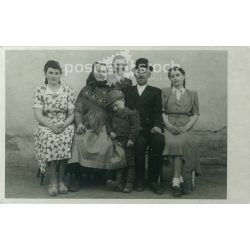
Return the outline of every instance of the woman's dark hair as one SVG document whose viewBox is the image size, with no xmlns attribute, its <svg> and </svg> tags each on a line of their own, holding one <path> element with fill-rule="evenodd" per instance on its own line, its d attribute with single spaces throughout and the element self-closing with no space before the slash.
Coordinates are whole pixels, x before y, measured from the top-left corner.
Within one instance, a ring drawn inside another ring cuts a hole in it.
<svg viewBox="0 0 250 250">
<path fill-rule="evenodd" d="M 56 69 L 60 71 L 60 74 L 62 74 L 62 69 L 59 63 L 59 62 L 53 60 L 49 60 L 49 62 L 48 60 L 44 66 L 44 73 L 46 73 L 49 67 L 50 68 Z M 45 80 L 45 84 L 48 84 L 47 77 Z M 60 80 L 59 83 L 60 85 Z"/>
<path fill-rule="evenodd" d="M 170 75 L 172 71 L 176 71 L 176 70 L 180 71 L 183 76 L 185 76 L 185 72 L 183 68 L 176 66 L 171 68 L 168 70 L 168 76 L 170 79 Z M 183 82 L 183 86 L 185 89 L 185 78 Z M 171 85 L 172 87 L 172 84 Z"/>
</svg>

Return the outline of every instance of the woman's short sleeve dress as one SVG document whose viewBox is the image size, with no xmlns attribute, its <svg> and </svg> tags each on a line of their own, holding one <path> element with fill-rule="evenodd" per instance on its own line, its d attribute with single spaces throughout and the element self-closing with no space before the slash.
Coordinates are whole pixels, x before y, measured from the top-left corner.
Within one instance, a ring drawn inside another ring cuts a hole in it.
<svg viewBox="0 0 250 250">
<path fill-rule="evenodd" d="M 166 88 L 162 90 L 162 110 L 168 117 L 169 122 L 177 127 L 181 127 L 186 125 L 190 121 L 190 117 L 194 115 L 199 115 L 199 105 L 197 92 L 185 89 L 185 91 L 179 100 L 176 97 L 172 92 L 172 88 Z M 181 156 L 185 163 L 185 168 L 192 170 L 199 174 L 200 172 L 200 159 L 199 152 L 195 138 L 191 130 L 186 132 L 178 135 L 173 135 L 166 128 L 164 132 L 165 136 L 165 146 L 163 154 L 167 156 L 170 155 L 174 156 L 175 155 Z"/>
<path fill-rule="evenodd" d="M 37 159 L 42 173 L 46 171 L 47 162 L 57 160 L 62 160 L 67 159 L 71 157 L 71 148 L 72 140 L 74 132 L 74 125 L 72 124 L 67 127 L 63 132 L 59 134 L 55 134 L 50 128 L 38 124 L 36 128 L 34 133 L 35 153 Z M 34 103 L 33 108 L 41 108 L 44 116 L 53 124 L 62 124 L 67 118 L 69 109 L 74 109 L 74 97 L 72 88 L 68 86 L 60 86 L 56 94 L 52 92 L 47 85 L 43 85 L 45 86 L 40 86 L 35 89 L 34 99 Z"/>
</svg>

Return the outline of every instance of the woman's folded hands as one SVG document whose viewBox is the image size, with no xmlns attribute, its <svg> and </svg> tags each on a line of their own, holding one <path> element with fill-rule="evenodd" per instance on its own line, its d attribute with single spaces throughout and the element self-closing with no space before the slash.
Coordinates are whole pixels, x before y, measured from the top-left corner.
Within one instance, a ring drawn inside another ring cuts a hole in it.
<svg viewBox="0 0 250 250">
<path fill-rule="evenodd" d="M 64 124 L 54 124 L 50 126 L 50 128 L 55 134 L 59 134 L 63 132 L 65 128 Z"/>
<path fill-rule="evenodd" d="M 183 133 L 187 131 L 186 127 L 177 127 L 171 124 L 167 124 L 166 128 L 167 128 L 168 131 L 174 135 L 182 134 Z"/>
</svg>

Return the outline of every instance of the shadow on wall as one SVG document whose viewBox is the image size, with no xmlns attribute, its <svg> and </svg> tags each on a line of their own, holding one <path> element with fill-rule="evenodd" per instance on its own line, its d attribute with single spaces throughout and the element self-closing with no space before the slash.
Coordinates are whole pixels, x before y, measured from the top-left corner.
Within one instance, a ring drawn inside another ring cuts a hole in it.
<svg viewBox="0 0 250 250">
<path fill-rule="evenodd" d="M 202 130 L 195 130 L 194 132 L 198 141 L 201 157 L 201 164 L 206 165 L 227 165 L 227 128 L 226 126 L 216 131 Z M 34 144 L 32 135 L 28 136 L 18 136 L 6 134 L 6 165 L 32 165 L 37 166 L 37 164 L 34 153 Z"/>
</svg>

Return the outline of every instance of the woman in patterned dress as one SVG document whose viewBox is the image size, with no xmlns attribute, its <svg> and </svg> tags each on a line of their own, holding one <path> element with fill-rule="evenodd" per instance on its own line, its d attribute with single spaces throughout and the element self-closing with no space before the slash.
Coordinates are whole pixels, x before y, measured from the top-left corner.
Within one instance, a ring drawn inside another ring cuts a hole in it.
<svg viewBox="0 0 250 250">
<path fill-rule="evenodd" d="M 107 67 L 105 64 L 96 62 L 92 66 L 92 70 L 86 82 L 86 86 L 80 91 L 75 104 L 75 116 L 76 132 L 73 139 L 72 152 L 72 156 L 67 163 L 77 163 L 86 168 L 91 169 L 97 169 L 102 170 L 115 169 L 119 167 L 126 167 L 122 166 L 112 165 L 110 158 L 112 153 L 113 143 L 106 130 L 107 118 L 106 103 L 107 105 L 107 94 L 110 89 L 107 83 Z"/>
<path fill-rule="evenodd" d="M 189 90 L 185 88 L 185 71 L 179 67 L 175 67 L 169 69 L 168 75 L 171 82 L 171 87 L 162 89 L 162 97 L 163 119 L 165 127 L 165 148 L 163 154 L 167 156 L 170 164 L 174 167 L 173 186 L 173 194 L 175 198 L 188 193 L 187 183 L 184 182 L 185 176 L 185 172 L 188 170 L 192 170 L 199 174 L 200 174 L 200 166 L 199 153 L 194 136 L 191 131 L 191 130 L 198 120 L 199 116 L 199 105 L 197 92 Z"/>
<path fill-rule="evenodd" d="M 69 86 L 61 85 L 60 79 L 62 72 L 62 70 L 58 62 L 51 60 L 46 63 L 44 67 L 45 81 L 45 85 L 37 87 L 35 91 L 33 108 L 34 110 L 35 117 L 39 124 L 36 129 L 34 135 L 36 157 L 39 163 L 41 172 L 44 173 L 47 167 L 49 172 L 50 177 L 49 194 L 53 196 L 57 195 L 59 193 L 67 193 L 67 188 L 64 182 L 64 176 L 66 163 L 67 159 L 71 157 L 71 147 L 74 131 L 74 127 L 72 123 L 74 119 L 74 102 L 73 91 Z"/>
</svg>

